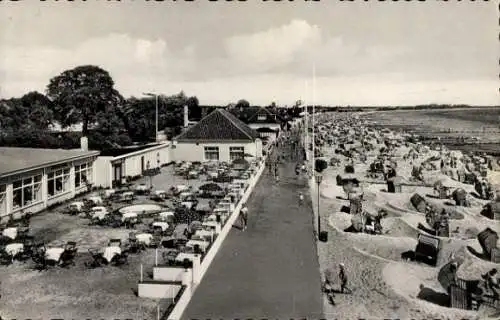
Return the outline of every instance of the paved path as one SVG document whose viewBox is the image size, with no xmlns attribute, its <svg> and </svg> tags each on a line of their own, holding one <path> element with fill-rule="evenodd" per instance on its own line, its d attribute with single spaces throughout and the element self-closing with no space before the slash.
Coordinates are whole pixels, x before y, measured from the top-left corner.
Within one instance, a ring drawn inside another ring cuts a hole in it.
<svg viewBox="0 0 500 320">
<path fill-rule="evenodd" d="M 298 191 L 308 194 L 306 177 L 299 180 L 295 177 L 294 163 L 288 162 L 280 166 L 281 182 L 275 186 L 274 177 L 265 170 L 248 202 L 249 212 L 248 229 L 244 232 L 235 227 L 229 233 L 183 315 L 183 319 L 255 319 L 259 318 L 280 319 L 302 318 L 315 319 L 322 319 L 322 302 L 319 267 L 312 223 L 312 211 L 310 204 L 298 205 Z"/>
</svg>

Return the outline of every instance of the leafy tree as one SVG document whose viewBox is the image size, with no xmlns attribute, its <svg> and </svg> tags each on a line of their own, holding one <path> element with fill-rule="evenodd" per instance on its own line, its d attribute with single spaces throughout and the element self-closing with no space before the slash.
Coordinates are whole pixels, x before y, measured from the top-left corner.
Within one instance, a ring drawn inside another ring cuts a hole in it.
<svg viewBox="0 0 500 320">
<path fill-rule="evenodd" d="M 244 109 L 250 107 L 250 103 L 248 101 L 244 99 L 241 99 L 236 103 L 235 108 L 238 109 Z"/>
<path fill-rule="evenodd" d="M 68 126 L 81 122 L 83 126 L 82 131 L 82 135 L 88 135 L 89 124 L 96 122 L 98 113 L 107 111 L 110 108 L 115 107 L 121 103 L 122 98 L 118 91 L 114 88 L 114 82 L 108 72 L 98 66 L 88 65 L 84 65 L 63 72 L 59 75 L 51 79 L 47 89 L 47 95 L 53 103 L 53 111 L 60 123 L 64 126 Z"/>
<path fill-rule="evenodd" d="M 20 98 L 20 102 L 25 115 L 27 115 L 27 119 L 34 127 L 42 129 L 46 129 L 49 125 L 53 124 L 54 116 L 52 109 L 52 102 L 44 95 L 38 92 L 34 91 L 26 94 Z"/>
<path fill-rule="evenodd" d="M 323 172 L 328 166 L 328 162 L 323 159 L 316 159 L 315 162 L 315 170 L 319 173 Z"/>
</svg>

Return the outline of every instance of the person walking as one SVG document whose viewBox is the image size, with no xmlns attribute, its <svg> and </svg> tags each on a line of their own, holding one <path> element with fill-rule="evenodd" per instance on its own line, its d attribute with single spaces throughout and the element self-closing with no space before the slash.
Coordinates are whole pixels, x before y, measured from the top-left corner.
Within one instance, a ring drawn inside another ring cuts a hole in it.
<svg viewBox="0 0 500 320">
<path fill-rule="evenodd" d="M 302 192 L 299 192 L 299 205 L 302 205 L 304 202 L 304 196 Z"/>
<path fill-rule="evenodd" d="M 246 204 L 247 203 L 243 204 L 241 209 L 240 212 L 240 217 L 241 227 L 243 231 L 245 231 L 247 227 L 248 217 L 248 209 Z"/>
<path fill-rule="evenodd" d="M 343 263 L 340 263 L 339 266 L 339 278 L 341 287 L 340 290 L 341 293 L 350 293 L 351 291 L 347 286 L 348 282 L 347 273 L 346 275 L 345 266 Z"/>
</svg>

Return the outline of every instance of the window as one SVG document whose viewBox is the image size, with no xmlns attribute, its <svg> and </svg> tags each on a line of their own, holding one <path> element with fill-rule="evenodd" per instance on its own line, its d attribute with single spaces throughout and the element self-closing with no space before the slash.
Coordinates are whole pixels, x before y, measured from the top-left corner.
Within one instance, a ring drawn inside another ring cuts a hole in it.
<svg viewBox="0 0 500 320">
<path fill-rule="evenodd" d="M 232 161 L 237 159 L 241 159 L 244 158 L 244 154 L 245 152 L 244 147 L 230 147 L 230 160 Z"/>
<path fill-rule="evenodd" d="M 25 207 L 42 200 L 42 193 L 41 186 L 42 176 L 38 175 L 20 180 L 14 181 L 13 186 L 13 208 L 16 209 Z M 0 206 L 4 206 L 1 202 L 0 200 Z M 0 191 L 0 199 L 1 197 L 1 188 Z M 3 211 L 3 207 L 1 207 Z"/>
<path fill-rule="evenodd" d="M 0 185 L 0 217 L 5 215 L 7 213 L 7 209 L 6 192 L 6 185 Z"/>
<path fill-rule="evenodd" d="M 259 121 L 263 121 L 267 120 L 267 116 L 265 115 L 260 114 L 259 116 L 258 114 L 258 119 Z"/>
<path fill-rule="evenodd" d="M 86 182 L 91 183 L 92 181 L 92 164 L 90 161 L 89 163 L 85 163 L 80 165 L 75 166 L 75 187 L 77 188 L 85 185 Z"/>
<path fill-rule="evenodd" d="M 204 150 L 205 160 L 212 161 L 218 161 L 219 159 L 219 148 L 217 147 L 204 147 Z"/>
<path fill-rule="evenodd" d="M 49 197 L 52 197 L 64 192 L 69 191 L 71 187 L 70 184 L 70 168 L 64 168 L 48 173 L 47 188 Z"/>
</svg>

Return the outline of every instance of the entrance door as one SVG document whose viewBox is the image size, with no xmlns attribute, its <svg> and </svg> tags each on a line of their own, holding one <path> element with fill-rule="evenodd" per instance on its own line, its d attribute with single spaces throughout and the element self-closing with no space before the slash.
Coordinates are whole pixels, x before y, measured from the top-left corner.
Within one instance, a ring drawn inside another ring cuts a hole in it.
<svg viewBox="0 0 500 320">
<path fill-rule="evenodd" d="M 120 163 L 113 165 L 113 166 L 114 175 L 113 184 L 120 185 L 122 181 L 123 175 L 123 168 L 122 163 Z"/>
<path fill-rule="evenodd" d="M 143 174 L 145 170 L 145 160 L 143 155 L 141 158 L 141 174 Z"/>
</svg>

